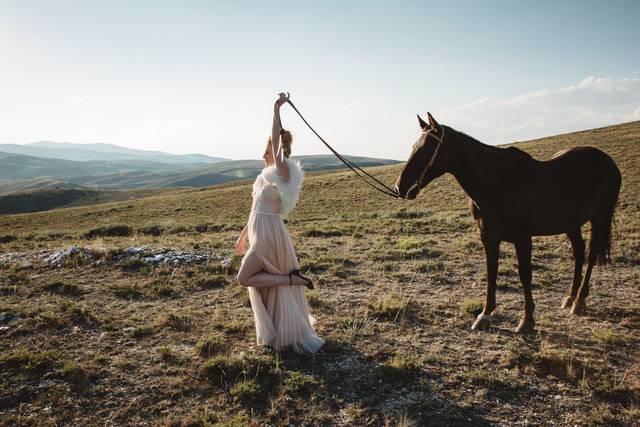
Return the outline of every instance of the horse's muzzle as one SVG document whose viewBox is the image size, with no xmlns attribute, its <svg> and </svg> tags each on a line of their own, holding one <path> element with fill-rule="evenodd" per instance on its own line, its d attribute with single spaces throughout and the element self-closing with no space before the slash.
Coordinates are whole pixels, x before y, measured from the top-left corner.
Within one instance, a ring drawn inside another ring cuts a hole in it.
<svg viewBox="0 0 640 427">
<path fill-rule="evenodd" d="M 418 183 L 416 183 L 410 187 L 407 191 L 404 197 L 404 198 L 408 200 L 412 200 L 416 198 L 420 190 Z"/>
<path fill-rule="evenodd" d="M 404 195 L 400 192 L 398 185 L 393 186 L 396 193 L 400 198 L 410 200 L 415 199 L 419 191 L 419 188 L 417 183 L 410 187 Z"/>
</svg>

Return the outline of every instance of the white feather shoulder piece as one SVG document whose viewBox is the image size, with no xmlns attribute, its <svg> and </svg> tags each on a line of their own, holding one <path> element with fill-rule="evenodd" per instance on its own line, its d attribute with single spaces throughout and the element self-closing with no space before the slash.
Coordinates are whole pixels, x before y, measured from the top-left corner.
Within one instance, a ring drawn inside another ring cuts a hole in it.
<svg viewBox="0 0 640 427">
<path fill-rule="evenodd" d="M 281 200 L 281 215 L 285 218 L 297 203 L 304 176 L 304 172 L 301 165 L 297 160 L 286 158 L 285 161 L 287 163 L 289 171 L 289 180 L 286 182 L 279 176 L 275 164 L 263 169 L 262 174 L 263 179 L 268 183 L 276 186 L 278 192 Z"/>
</svg>

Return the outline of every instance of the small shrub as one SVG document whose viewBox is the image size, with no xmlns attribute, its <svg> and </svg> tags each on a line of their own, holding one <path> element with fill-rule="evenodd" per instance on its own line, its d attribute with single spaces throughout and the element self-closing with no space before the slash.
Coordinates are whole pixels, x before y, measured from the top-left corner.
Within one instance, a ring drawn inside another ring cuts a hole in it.
<svg viewBox="0 0 640 427">
<path fill-rule="evenodd" d="M 170 234 L 174 234 L 190 232 L 192 228 L 188 225 L 184 224 L 175 224 L 170 227 L 169 227 L 168 231 Z"/>
<path fill-rule="evenodd" d="M 189 313 L 185 312 L 174 312 L 166 315 L 165 320 L 165 324 L 170 327 L 176 330 L 181 331 L 187 331 L 191 329 L 193 322 L 193 318 Z"/>
<path fill-rule="evenodd" d="M 61 311 L 71 316 L 73 321 L 79 323 L 91 323 L 96 321 L 97 319 L 93 314 L 87 307 L 77 304 L 72 301 L 65 301 L 60 304 Z"/>
<path fill-rule="evenodd" d="M 206 357 L 210 357 L 224 348 L 224 345 L 221 339 L 216 336 L 211 335 L 201 338 L 196 344 L 196 349 L 200 355 Z"/>
<path fill-rule="evenodd" d="M 223 287 L 228 285 L 228 281 L 225 275 L 219 274 L 214 275 L 206 277 L 201 277 L 197 279 L 196 283 L 200 288 L 209 289 L 215 289 Z"/>
<path fill-rule="evenodd" d="M 317 308 L 324 306 L 325 304 L 318 292 L 316 288 L 313 290 L 307 291 L 306 294 L 307 301 L 310 307 Z"/>
<path fill-rule="evenodd" d="M 90 239 L 96 237 L 110 237 L 125 236 L 129 236 L 133 234 L 133 228 L 125 224 L 114 224 L 112 225 L 103 226 L 91 229 L 84 233 L 84 238 Z"/>
<path fill-rule="evenodd" d="M 391 218 L 402 219 L 409 219 L 420 218 L 425 217 L 431 215 L 431 213 L 426 211 L 413 211 L 399 210 L 399 211 L 389 214 L 390 219 Z"/>
<path fill-rule="evenodd" d="M 609 405 L 605 404 L 601 404 L 594 407 L 586 417 L 585 421 L 587 425 L 596 426 L 607 426 L 622 425 L 614 414 L 610 411 Z"/>
<path fill-rule="evenodd" d="M 382 379 L 387 382 L 390 382 L 398 380 L 403 380 L 410 376 L 415 377 L 416 373 L 424 366 L 424 360 L 414 355 L 410 355 L 402 353 L 398 353 L 391 359 L 387 363 L 377 366 L 375 370 L 376 374 Z"/>
<path fill-rule="evenodd" d="M 114 261 L 115 260 L 124 254 L 124 249 L 122 248 L 110 248 L 105 255 L 105 259 L 110 261 Z"/>
<path fill-rule="evenodd" d="M 244 320 L 235 319 L 228 322 L 226 322 L 222 325 L 222 329 L 229 334 L 238 334 L 246 332 L 251 326 L 251 324 Z"/>
<path fill-rule="evenodd" d="M 483 307 L 484 301 L 479 298 L 475 298 L 471 299 L 465 299 L 460 305 L 460 310 L 464 313 L 471 314 L 469 315 L 477 316 L 483 311 Z"/>
<path fill-rule="evenodd" d="M 418 271 L 422 273 L 426 273 L 438 271 L 443 271 L 445 268 L 445 264 L 441 261 L 434 262 L 430 261 L 429 262 L 425 262 L 419 265 L 418 267 Z"/>
<path fill-rule="evenodd" d="M 195 225 L 195 230 L 200 233 L 211 232 L 215 233 L 216 232 L 220 232 L 223 228 L 224 226 L 219 224 L 203 223 Z"/>
<path fill-rule="evenodd" d="M 403 316 L 409 304 L 409 299 L 401 294 L 389 294 L 378 301 L 369 305 L 370 314 L 376 318 L 388 320 L 395 320 L 399 317 Z"/>
<path fill-rule="evenodd" d="M 254 403 L 261 397 L 262 391 L 259 383 L 252 379 L 246 379 L 237 383 L 230 389 L 229 393 L 234 400 L 247 404 Z"/>
<path fill-rule="evenodd" d="M 227 380 L 227 381 L 235 378 L 243 371 L 244 363 L 238 356 L 229 356 L 217 355 L 202 363 L 200 367 L 200 373 L 214 383 L 220 384 Z"/>
<path fill-rule="evenodd" d="M 339 328 L 345 332 L 349 337 L 353 337 L 358 334 L 367 335 L 371 334 L 374 330 L 377 323 L 376 318 L 370 316 L 368 311 L 364 312 L 362 316 L 348 317 L 342 320 L 339 325 Z"/>
<path fill-rule="evenodd" d="M 10 285 L 22 285 L 27 284 L 29 280 L 25 272 L 17 271 L 12 271 L 6 276 L 4 282 Z"/>
<path fill-rule="evenodd" d="M 612 345 L 622 345 L 627 343 L 630 341 L 630 337 L 626 334 L 622 333 L 618 333 L 610 329 L 606 330 L 600 331 L 594 333 L 594 336 L 601 341 L 607 344 Z"/>
<path fill-rule="evenodd" d="M 64 295 L 80 295 L 80 289 L 77 284 L 73 283 L 69 283 L 61 281 L 55 281 L 47 283 L 42 288 L 47 291 Z"/>
<path fill-rule="evenodd" d="M 153 332 L 153 328 L 150 326 L 138 326 L 128 330 L 128 335 L 136 339 L 151 335 Z"/>
<path fill-rule="evenodd" d="M 142 294 L 139 289 L 135 286 L 128 283 L 121 283 L 119 284 L 115 284 L 111 286 L 112 292 L 117 296 L 121 298 L 130 299 L 134 299 L 140 297 Z"/>
<path fill-rule="evenodd" d="M 171 346 L 169 345 L 164 345 L 158 349 L 158 352 L 162 360 L 166 362 L 166 361 L 170 360 L 173 356 L 173 351 Z"/>
<path fill-rule="evenodd" d="M 15 235 L 0 235 L 0 243 L 9 243 L 14 241 L 18 239 L 17 238 Z"/>
<path fill-rule="evenodd" d="M 89 375 L 85 368 L 75 362 L 65 362 L 59 371 L 59 375 L 72 385 L 75 388 L 80 387 L 88 383 Z"/>
<path fill-rule="evenodd" d="M 546 373 L 562 379 L 575 377 L 576 371 L 575 362 L 572 354 L 565 350 L 543 349 L 533 355 L 533 359 L 537 367 L 542 371 Z"/>
<path fill-rule="evenodd" d="M 16 285 L 0 285 L 0 296 L 9 296 L 15 294 L 18 290 L 18 286 Z"/>
<path fill-rule="evenodd" d="M 402 238 L 404 239 L 399 239 L 396 245 L 399 249 L 404 250 L 408 250 L 420 248 L 423 246 L 423 243 L 417 239 L 413 238 Z"/>
<path fill-rule="evenodd" d="M 142 272 L 148 272 L 149 268 L 147 264 L 140 258 L 131 258 L 118 263 L 119 267 L 124 271 L 133 272 L 133 271 Z"/>
<path fill-rule="evenodd" d="M 466 250 L 472 252 L 478 251 L 482 249 L 483 248 L 482 243 L 477 240 L 467 239 L 465 239 L 462 244 L 462 247 Z"/>
<path fill-rule="evenodd" d="M 288 373 L 288 377 L 284 380 L 283 384 L 288 392 L 292 394 L 296 395 L 303 392 L 308 392 L 310 391 L 319 384 L 315 377 L 311 375 L 308 375 L 298 371 L 292 371 Z"/>
<path fill-rule="evenodd" d="M 272 373 L 272 367 L 273 361 L 271 357 L 263 356 L 254 356 L 242 357 L 235 355 L 216 355 L 201 364 L 199 370 L 200 375 L 204 376 L 214 383 L 219 384 L 235 380 L 241 374 L 246 378 L 253 378 L 257 380 L 263 380 L 268 378 Z"/>
<path fill-rule="evenodd" d="M 163 234 L 165 230 L 165 229 L 162 225 L 158 224 L 152 224 L 144 226 L 138 229 L 138 233 L 146 235 L 159 236 Z"/>
<path fill-rule="evenodd" d="M 60 328 L 65 327 L 67 323 L 61 314 L 57 312 L 48 311 L 44 311 L 37 314 L 36 319 L 38 325 L 46 327 L 56 328 Z"/>
<path fill-rule="evenodd" d="M 3 371 L 42 374 L 60 365 L 61 354 L 53 350 L 41 351 L 33 351 L 26 348 L 20 348 L 7 352 L 0 353 L 0 366 Z"/>
<path fill-rule="evenodd" d="M 135 363 L 130 360 L 123 357 L 121 357 L 115 362 L 114 366 L 121 370 L 125 371 L 129 371 L 135 368 L 136 367 Z"/>
<path fill-rule="evenodd" d="M 336 237 L 344 235 L 344 231 L 333 229 L 323 230 L 312 228 L 306 230 L 302 232 L 302 235 L 306 237 L 319 237 L 323 238 L 330 237 Z"/>
<path fill-rule="evenodd" d="M 397 271 L 398 267 L 398 263 L 393 261 L 382 261 L 384 262 L 377 263 L 376 266 L 379 269 L 385 272 Z"/>
</svg>

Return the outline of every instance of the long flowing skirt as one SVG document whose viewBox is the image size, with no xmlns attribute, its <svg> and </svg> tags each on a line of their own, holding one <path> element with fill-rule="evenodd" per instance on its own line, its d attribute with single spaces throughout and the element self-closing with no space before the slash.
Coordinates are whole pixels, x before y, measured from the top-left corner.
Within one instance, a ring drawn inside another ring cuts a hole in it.
<svg viewBox="0 0 640 427">
<path fill-rule="evenodd" d="M 259 288 L 248 287 L 249 294 L 255 322 L 257 343 L 261 345 L 267 345 L 277 349 L 291 346 L 294 351 L 314 353 L 324 344 L 324 340 L 315 333 L 314 326 L 317 320 L 310 315 L 305 295 L 305 286 L 280 286 L 269 288 L 267 303 L 265 307 Z M 282 218 L 277 215 L 251 214 L 248 224 L 248 237 L 250 246 L 242 262 L 251 254 L 255 254 L 259 259 L 264 271 L 274 274 L 288 274 L 291 270 L 299 268 L 297 259 L 290 236 L 284 225 Z"/>
</svg>

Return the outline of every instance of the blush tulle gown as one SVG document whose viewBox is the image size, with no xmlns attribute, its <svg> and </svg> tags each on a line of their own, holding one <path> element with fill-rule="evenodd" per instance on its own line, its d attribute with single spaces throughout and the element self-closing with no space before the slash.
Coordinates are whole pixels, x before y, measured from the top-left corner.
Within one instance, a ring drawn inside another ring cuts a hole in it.
<svg viewBox="0 0 640 427">
<path fill-rule="evenodd" d="M 277 173 L 275 166 L 266 167 L 254 182 L 252 194 L 253 199 L 252 208 L 247 225 L 248 231 L 249 248 L 242 262 L 251 254 L 255 254 L 261 262 L 264 271 L 274 274 L 288 275 L 290 271 L 299 267 L 291 238 L 284 224 L 283 219 L 293 207 L 297 201 L 303 177 L 303 172 L 298 162 L 292 159 L 286 159 L 289 169 L 289 180 L 285 183 Z M 304 286 L 286 286 L 269 287 L 266 307 L 258 288 L 248 287 L 255 323 L 257 343 L 279 349 L 290 346 L 296 352 L 316 353 L 325 342 L 317 335 L 314 329 L 316 321 L 309 313 Z"/>
</svg>

